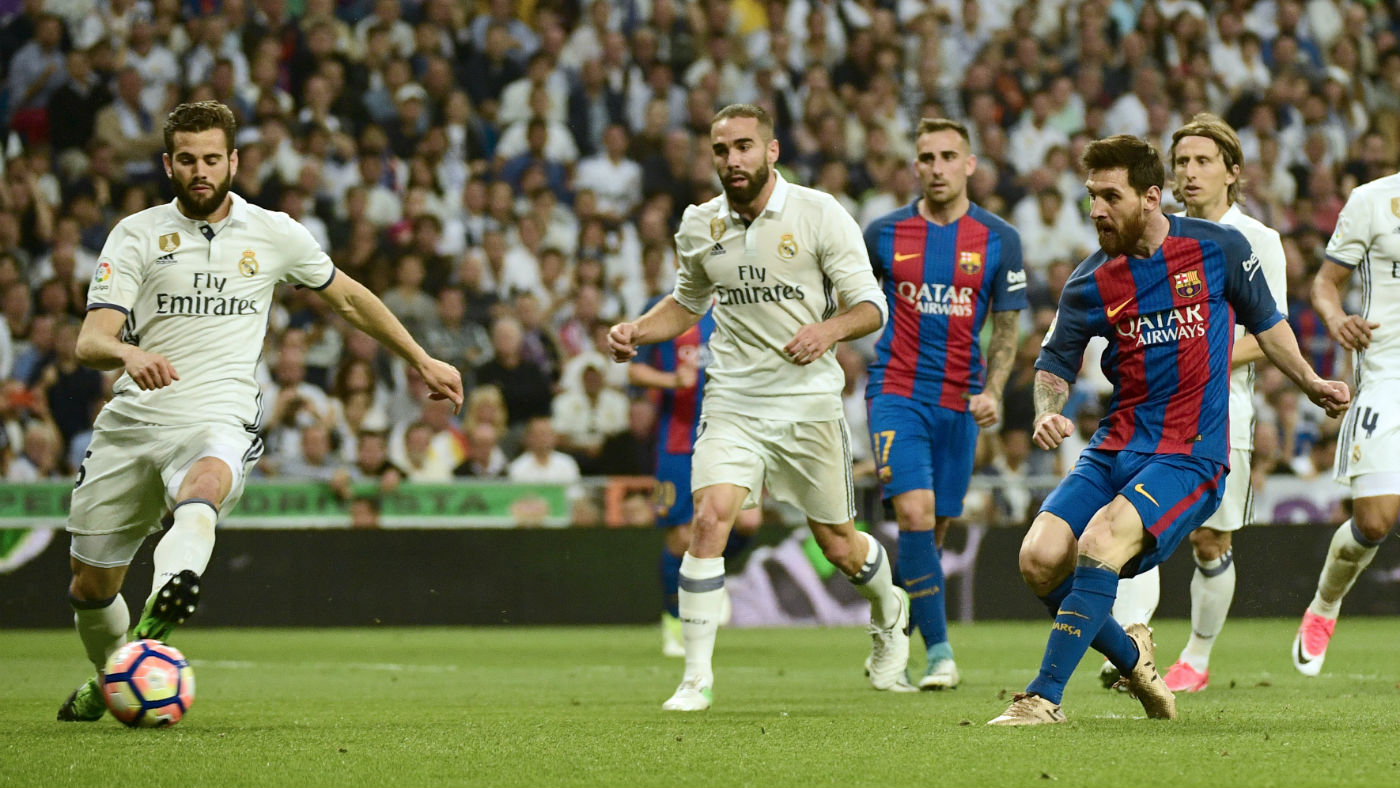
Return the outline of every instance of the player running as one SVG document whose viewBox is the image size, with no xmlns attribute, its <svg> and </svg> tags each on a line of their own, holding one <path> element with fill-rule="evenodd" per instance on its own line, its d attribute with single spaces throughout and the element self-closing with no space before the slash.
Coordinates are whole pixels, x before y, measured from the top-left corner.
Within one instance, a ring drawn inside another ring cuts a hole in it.
<svg viewBox="0 0 1400 788">
<path fill-rule="evenodd" d="M 1314 597 L 1305 611 L 1291 650 L 1295 667 L 1306 676 L 1318 676 L 1335 628 L 1342 600 L 1376 553 L 1378 547 L 1394 527 L 1400 512 L 1400 362 L 1400 214 L 1400 174 L 1393 174 L 1356 187 L 1348 197 L 1326 249 L 1324 261 L 1312 284 L 1312 302 L 1332 337 L 1355 355 L 1355 404 L 1344 421 L 1338 441 L 1334 475 L 1337 481 L 1349 485 L 1353 499 L 1352 518 L 1338 527 L 1329 546 Z M 1361 277 L 1363 302 L 1362 314 L 1348 314 L 1342 307 L 1341 294 L 1355 271 Z"/>
<path fill-rule="evenodd" d="M 959 674 L 948 638 L 941 547 L 951 519 L 960 516 L 972 471 L 979 428 L 998 422 L 998 405 L 1014 359 L 1019 311 L 1027 307 L 1019 233 L 1004 221 L 969 200 L 965 187 L 977 164 L 965 126 L 942 118 L 922 120 L 916 132 L 916 169 L 924 189 L 918 201 L 875 220 L 864 233 L 869 255 L 883 287 L 891 317 L 879 341 L 866 388 L 871 438 L 884 497 L 892 503 L 899 528 L 897 566 L 910 600 L 912 620 L 922 635 L 927 653 L 925 673 L 917 685 L 926 691 L 957 687 Z M 984 386 L 979 334 L 990 312 L 993 324 Z"/>
<path fill-rule="evenodd" d="M 1160 202 L 1165 173 L 1156 149 L 1136 137 L 1121 135 L 1091 142 L 1081 155 L 1100 249 L 1079 265 L 1063 291 L 1057 316 L 1036 363 L 1034 441 L 1045 450 L 1055 449 L 1075 428 L 1061 413 L 1091 335 L 1109 339 L 1101 367 L 1115 389 L 1109 411 L 1072 471 L 1046 500 L 1023 541 L 1019 562 L 1023 577 L 1055 617 L 1038 675 L 990 725 L 1034 725 L 1065 721 L 1060 704 L 1066 682 L 1091 645 L 1116 665 L 1151 718 L 1175 718 L 1175 699 L 1156 671 L 1150 630 L 1140 623 L 1123 628 L 1109 616 L 1120 576 L 1131 577 L 1164 561 L 1186 535 L 1216 510 L 1228 464 L 1228 374 L 1236 319 L 1255 335 L 1266 356 L 1328 413 L 1344 411 L 1350 396 L 1344 383 L 1319 379 L 1299 351 L 1296 340 L 1261 278 L 1248 275 L 1258 264 L 1245 237 L 1233 228 L 1197 219 L 1163 215 Z"/>
</svg>

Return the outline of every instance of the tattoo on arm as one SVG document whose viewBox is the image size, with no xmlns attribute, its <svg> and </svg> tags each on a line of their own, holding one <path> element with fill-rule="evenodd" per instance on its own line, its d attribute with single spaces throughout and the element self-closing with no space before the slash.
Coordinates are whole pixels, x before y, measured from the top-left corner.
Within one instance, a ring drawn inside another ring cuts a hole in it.
<svg viewBox="0 0 1400 788">
<path fill-rule="evenodd" d="M 1020 311 L 997 311 L 992 314 L 993 328 L 987 351 L 987 373 L 984 391 L 1000 399 L 1013 365 L 1015 355 Z"/>
<path fill-rule="evenodd" d="M 1068 400 L 1069 392 L 1069 385 L 1067 381 L 1045 370 L 1037 370 L 1033 387 L 1033 395 L 1036 417 L 1049 413 L 1061 413 Z"/>
</svg>

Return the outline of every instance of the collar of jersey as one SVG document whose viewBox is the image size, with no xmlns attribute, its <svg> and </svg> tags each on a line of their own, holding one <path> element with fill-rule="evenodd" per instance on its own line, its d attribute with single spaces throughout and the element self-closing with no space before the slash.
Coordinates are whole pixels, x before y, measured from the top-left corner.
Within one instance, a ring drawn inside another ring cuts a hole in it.
<svg viewBox="0 0 1400 788">
<path fill-rule="evenodd" d="M 765 206 L 764 214 L 772 213 L 779 214 L 783 208 L 791 185 L 784 179 L 777 169 L 773 167 L 772 175 L 776 180 L 774 188 Z M 720 192 L 721 205 L 726 215 L 739 222 L 743 221 L 739 214 L 730 208 L 726 193 Z"/>
<path fill-rule="evenodd" d="M 248 207 L 246 200 L 236 193 L 229 191 L 232 201 L 229 215 L 225 221 L 231 223 L 245 223 Z M 177 199 L 173 199 L 168 204 L 176 220 L 190 227 L 196 228 L 209 223 L 202 220 L 194 220 L 184 215 L 179 209 Z"/>
</svg>

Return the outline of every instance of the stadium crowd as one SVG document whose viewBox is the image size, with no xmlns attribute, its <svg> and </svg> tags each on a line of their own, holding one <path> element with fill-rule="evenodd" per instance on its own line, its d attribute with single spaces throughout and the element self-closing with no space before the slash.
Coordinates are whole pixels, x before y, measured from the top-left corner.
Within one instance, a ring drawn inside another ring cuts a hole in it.
<svg viewBox="0 0 1400 788">
<path fill-rule="evenodd" d="M 160 162 L 162 117 L 179 101 L 220 99 L 240 120 L 236 193 L 303 222 L 340 267 L 373 288 L 434 355 L 460 366 L 470 394 L 461 414 L 429 398 L 421 380 L 302 291 L 283 289 L 264 353 L 265 477 L 325 481 L 348 493 L 351 481 L 445 481 L 461 476 L 573 482 L 583 475 L 651 473 L 656 407 L 605 354 L 607 326 L 673 286 L 673 234 L 685 206 L 718 195 L 707 130 L 718 106 L 751 101 L 774 114 L 786 176 L 832 193 L 862 224 L 917 198 L 911 134 L 922 116 L 966 121 L 979 162 L 969 187 L 973 201 L 1009 220 L 1022 234 L 1031 298 L 1000 429 L 984 433 L 978 472 L 1006 478 L 1063 472 L 1091 433 L 1108 386 L 1090 358 L 1069 409 L 1082 429 L 1054 455 L 1031 447 L 1031 366 L 1069 272 L 1095 245 L 1077 158 L 1087 141 L 1119 132 L 1141 135 L 1166 152 L 1172 131 L 1198 111 L 1216 112 L 1237 128 L 1244 146 L 1243 210 L 1281 232 L 1288 263 L 1289 319 L 1315 369 L 1326 378 L 1345 375 L 1347 363 L 1308 302 L 1308 286 L 1346 195 L 1356 185 L 1395 171 L 1400 147 L 1400 12 L 1387 2 L 1305 0 L 768 0 L 21 0 L 0 26 L 0 113 L 6 125 L 0 198 L 0 476 L 7 482 L 71 478 L 113 377 L 78 365 L 73 349 L 97 257 L 114 222 L 172 196 Z M 1331 465 L 1337 427 L 1261 364 L 1254 474 L 1320 475 Z M 841 346 L 854 447 L 866 449 L 862 379 L 870 344 Z M 1035 513 L 1013 488 L 999 508 L 1012 521 Z"/>
</svg>

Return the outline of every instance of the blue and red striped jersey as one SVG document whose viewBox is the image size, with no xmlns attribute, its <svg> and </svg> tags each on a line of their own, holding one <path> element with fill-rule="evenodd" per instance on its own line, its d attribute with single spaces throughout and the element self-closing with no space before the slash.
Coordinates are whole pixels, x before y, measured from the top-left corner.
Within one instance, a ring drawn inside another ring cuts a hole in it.
<svg viewBox="0 0 1400 788">
<path fill-rule="evenodd" d="M 917 201 L 875 220 L 864 234 L 875 275 L 881 280 L 890 315 L 876 349 L 877 357 L 869 368 L 867 398 L 888 393 L 964 412 L 968 397 L 981 391 L 984 379 L 979 334 L 988 312 L 1023 310 L 1028 305 L 1019 234 L 1010 224 L 973 203 L 963 217 L 945 227 L 930 222 L 918 215 Z"/>
<path fill-rule="evenodd" d="M 708 361 L 707 346 L 714 328 L 714 318 L 712 309 L 706 312 L 697 324 L 670 341 L 656 343 L 641 347 L 634 363 L 643 363 L 662 371 L 673 372 L 682 361 L 697 366 L 697 385 L 688 389 L 669 389 L 660 392 L 657 451 L 665 453 L 680 454 L 692 454 L 701 412 L 701 405 L 706 377 L 705 368 Z M 660 297 L 648 303 L 644 312 L 650 310 Z"/>
<path fill-rule="evenodd" d="M 1228 387 L 1235 322 L 1256 335 L 1283 320 L 1247 239 L 1233 227 L 1185 217 L 1169 216 L 1170 230 L 1161 247 L 1149 258 L 1137 259 L 1122 255 L 1109 259 L 1101 250 L 1080 263 L 1063 290 L 1057 314 L 1035 366 L 1072 383 L 1077 375 L 1089 337 L 1104 336 L 1109 344 L 1102 357 L 1102 370 L 1113 386 L 1113 401 L 1088 446 L 1102 450 L 1201 456 L 1228 465 Z"/>
</svg>

